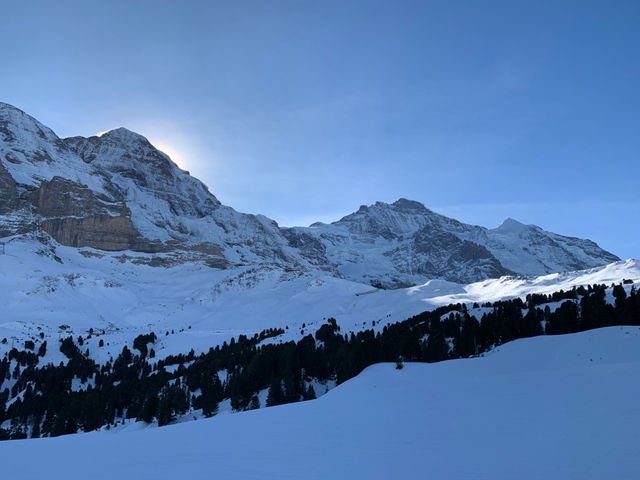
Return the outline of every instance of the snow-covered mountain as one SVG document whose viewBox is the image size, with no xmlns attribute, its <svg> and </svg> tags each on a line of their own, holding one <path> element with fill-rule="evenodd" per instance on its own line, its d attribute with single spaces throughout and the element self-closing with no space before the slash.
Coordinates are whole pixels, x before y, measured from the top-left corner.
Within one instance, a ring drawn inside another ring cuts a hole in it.
<svg viewBox="0 0 640 480">
<path fill-rule="evenodd" d="M 423 282 L 426 278 L 442 278 L 450 281 L 464 283 L 511 274 L 534 275 L 591 268 L 618 260 L 616 256 L 601 249 L 592 241 L 562 236 L 544 230 L 534 225 L 524 225 L 512 219 L 506 219 L 496 230 L 465 224 L 431 211 L 419 202 L 401 199 L 391 204 L 379 202 L 370 206 L 363 206 L 357 211 L 329 225 L 317 223 L 308 228 L 294 228 L 284 232 L 289 238 L 302 244 L 304 254 L 323 255 L 347 278 L 384 287 L 406 286 Z"/>
<path fill-rule="evenodd" d="M 299 256 L 287 244 L 275 222 L 263 216 L 243 214 L 221 204 L 202 183 L 177 167 L 165 154 L 156 149 L 143 137 L 122 128 L 108 132 L 99 137 L 60 139 L 49 129 L 23 112 L 6 104 L 0 104 L 0 158 L 2 162 L 0 181 L 4 186 L 1 201 L 0 236 L 29 232 L 45 232 L 59 243 L 76 247 L 94 247 L 104 250 L 172 253 L 180 259 L 205 259 L 210 266 L 222 268 L 235 264 L 258 264 L 262 262 L 285 266 L 297 266 Z"/>
<path fill-rule="evenodd" d="M 79 248 L 88 247 L 106 251 L 127 251 L 132 261 L 158 266 L 197 261 L 216 269 L 230 269 L 241 275 L 248 268 L 268 271 L 274 269 L 301 275 L 317 272 L 385 288 L 415 285 L 435 278 L 464 283 L 511 274 L 534 275 L 595 267 L 619 260 L 616 256 L 601 249 L 593 242 L 559 235 L 509 219 L 496 229 L 467 225 L 430 211 L 418 202 L 401 199 L 392 204 L 375 203 L 331 224 L 315 224 L 310 227 L 280 228 L 275 221 L 263 216 L 241 213 L 221 204 L 205 185 L 182 170 L 143 137 L 121 127 L 99 136 L 60 138 L 50 129 L 15 107 L 0 102 L 0 238 L 30 233 L 46 244 L 51 237 L 57 244 Z"/>
</svg>

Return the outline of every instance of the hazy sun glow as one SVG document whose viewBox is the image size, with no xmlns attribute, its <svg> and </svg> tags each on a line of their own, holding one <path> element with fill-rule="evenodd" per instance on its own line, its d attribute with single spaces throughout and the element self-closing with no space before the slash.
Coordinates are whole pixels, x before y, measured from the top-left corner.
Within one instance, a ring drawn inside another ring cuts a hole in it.
<svg viewBox="0 0 640 480">
<path fill-rule="evenodd" d="M 164 153 L 170 157 L 172 161 L 178 165 L 181 169 L 186 170 L 186 163 L 184 159 L 183 155 L 174 148 L 170 146 L 165 143 L 157 142 L 152 142 L 153 146 Z"/>
</svg>

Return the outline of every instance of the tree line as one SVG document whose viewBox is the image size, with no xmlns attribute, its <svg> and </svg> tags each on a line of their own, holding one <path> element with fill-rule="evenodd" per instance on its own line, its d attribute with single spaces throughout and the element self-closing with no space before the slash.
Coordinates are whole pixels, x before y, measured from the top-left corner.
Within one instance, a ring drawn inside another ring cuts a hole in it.
<svg viewBox="0 0 640 480">
<path fill-rule="evenodd" d="M 24 350 L 11 349 L 0 362 L 0 384 L 6 380 L 11 386 L 0 393 L 0 439 L 54 436 L 98 429 L 129 419 L 165 425 L 195 408 L 207 417 L 217 414 L 220 401 L 229 400 L 234 411 L 260 408 L 259 392 L 269 389 L 265 405 L 270 406 L 316 398 L 313 384 L 332 382 L 339 384 L 355 376 L 368 366 L 380 362 L 396 362 L 400 368 L 403 361 L 431 362 L 476 356 L 506 342 L 535 335 L 572 333 L 610 325 L 640 325 L 640 296 L 633 286 L 628 295 L 623 285 L 593 285 L 547 295 L 529 295 L 525 300 L 515 299 L 477 305 L 454 304 L 427 311 L 403 321 L 388 325 L 377 331 L 373 329 L 343 334 L 335 319 L 330 319 L 315 332 L 298 340 L 278 343 L 263 341 L 283 334 L 283 329 L 269 329 L 249 337 L 242 335 L 199 355 L 192 351 L 155 360 L 153 346 L 157 340 L 154 332 L 134 338 L 132 351 L 126 345 L 115 360 L 99 365 L 80 349 L 81 339 L 64 338 L 58 347 L 68 360 L 58 365 L 40 365 L 40 360 L 46 353 L 46 341 L 34 352 L 34 345 L 26 345 Z M 84 389 L 71 389 L 74 380 L 84 385 Z M 608 291 L 614 300 L 607 301 Z"/>
</svg>

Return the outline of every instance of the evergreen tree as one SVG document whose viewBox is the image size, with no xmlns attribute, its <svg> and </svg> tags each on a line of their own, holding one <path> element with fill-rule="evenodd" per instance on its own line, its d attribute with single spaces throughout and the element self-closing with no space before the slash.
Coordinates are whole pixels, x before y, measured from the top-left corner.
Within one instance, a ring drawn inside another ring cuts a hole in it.
<svg viewBox="0 0 640 480">
<path fill-rule="evenodd" d="M 55 415 L 55 419 L 49 436 L 54 437 L 59 436 L 65 434 L 65 423 L 66 423 L 65 419 L 64 412 L 60 411 Z"/>
<path fill-rule="evenodd" d="M 143 421 L 147 423 L 151 423 L 157 414 L 158 402 L 158 398 L 156 394 L 152 394 L 146 397 L 142 406 L 138 419 Z"/>
<path fill-rule="evenodd" d="M 284 394 L 282 388 L 281 382 L 278 380 L 274 380 L 271 384 L 269 389 L 268 394 L 266 401 L 266 405 L 267 407 L 279 405 L 284 403 Z"/>
<path fill-rule="evenodd" d="M 33 421 L 31 433 L 31 438 L 39 438 L 41 434 L 40 427 L 41 422 L 43 418 L 39 415 L 35 415 L 33 419 Z"/>
<path fill-rule="evenodd" d="M 172 419 L 172 413 L 170 407 L 170 401 L 167 392 L 163 392 L 160 397 L 158 405 L 157 413 L 158 423 L 159 426 L 167 425 Z"/>
<path fill-rule="evenodd" d="M 316 399 L 316 395 L 313 385 L 309 385 L 309 386 L 306 393 L 306 398 L 307 400 L 311 400 Z"/>
<path fill-rule="evenodd" d="M 428 336 L 425 357 L 426 362 L 436 362 L 444 360 L 448 357 L 448 353 L 449 347 L 445 339 L 443 326 L 439 320 L 440 319 L 435 319 L 431 322 L 429 338 Z"/>
<path fill-rule="evenodd" d="M 619 310 L 623 308 L 625 301 L 627 297 L 624 287 L 620 284 L 613 286 L 612 293 L 615 299 L 615 307 Z"/>
</svg>

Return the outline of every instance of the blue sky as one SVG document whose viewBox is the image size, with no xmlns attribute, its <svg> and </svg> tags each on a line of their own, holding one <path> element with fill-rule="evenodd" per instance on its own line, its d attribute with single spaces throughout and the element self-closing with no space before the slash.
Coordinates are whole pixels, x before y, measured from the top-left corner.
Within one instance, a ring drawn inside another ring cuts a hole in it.
<svg viewBox="0 0 640 480">
<path fill-rule="evenodd" d="M 1 59 L 0 100 L 16 105 L 54 129 L 59 136 L 90 135 L 120 126 L 138 131 L 175 158 L 178 164 L 205 182 L 222 202 L 242 211 L 265 214 L 285 225 L 334 220 L 366 204 L 406 197 L 466 222 L 495 227 L 507 216 L 563 234 L 591 238 L 620 257 L 640 257 L 640 1 L 330 1 L 184 2 L 155 0 L 119 2 L 7 2 L 0 23 Z"/>
</svg>

